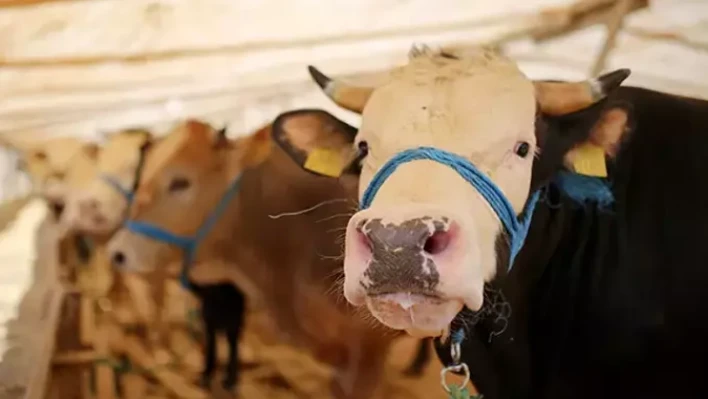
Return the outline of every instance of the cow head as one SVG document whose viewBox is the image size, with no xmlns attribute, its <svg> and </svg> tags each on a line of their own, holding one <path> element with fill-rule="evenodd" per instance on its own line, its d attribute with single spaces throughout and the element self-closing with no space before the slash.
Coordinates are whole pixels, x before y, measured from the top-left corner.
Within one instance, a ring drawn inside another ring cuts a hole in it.
<svg viewBox="0 0 708 399">
<path fill-rule="evenodd" d="M 394 156 L 404 150 L 425 146 L 433 147 L 462 156 L 493 181 L 508 200 L 517 215 L 521 214 L 531 193 L 564 165 L 569 166 L 589 142 L 609 153 L 621 137 L 621 129 L 609 129 L 622 124 L 606 125 L 618 118 L 608 118 L 602 99 L 628 76 L 629 70 L 620 70 L 586 82 L 572 83 L 530 81 L 511 60 L 483 49 L 464 57 L 414 48 L 407 65 L 392 71 L 388 82 L 376 88 L 352 87 L 328 77 L 311 67 L 313 78 L 338 105 L 362 114 L 361 126 L 354 140 L 348 140 L 335 129 L 284 129 L 277 134 L 281 143 L 287 142 L 293 159 L 309 170 L 332 176 L 358 172 L 360 198 L 376 173 Z M 356 213 L 349 221 L 345 238 L 344 295 L 354 305 L 366 305 L 375 317 L 390 327 L 428 335 L 437 335 L 446 328 L 463 306 L 475 311 L 482 308 L 485 284 L 508 269 L 509 247 L 500 219 L 479 191 L 448 166 L 427 160 L 421 160 L 401 165 L 385 180 L 369 207 Z M 341 169 L 351 159 L 360 159 L 360 167 Z M 322 173 L 325 162 L 337 173 Z"/>
<path fill-rule="evenodd" d="M 257 162 L 270 147 L 269 129 L 264 129 L 253 135 L 233 140 L 226 138 L 226 129 L 218 130 L 200 121 L 188 120 L 174 128 L 169 134 L 153 144 L 144 153 L 144 165 L 140 174 L 138 187 L 128 214 L 131 221 L 147 223 L 178 236 L 189 237 L 194 235 L 230 186 L 241 174 L 245 168 Z M 124 227 L 117 231 L 107 246 L 114 265 L 129 271 L 146 272 L 153 270 L 156 266 L 174 263 L 183 255 L 178 248 L 153 238 L 141 235 Z M 200 243 L 200 250 L 208 243 Z"/>
<path fill-rule="evenodd" d="M 71 137 L 62 137 L 34 142 L 9 142 L 5 143 L 17 151 L 19 156 L 18 169 L 25 171 L 30 179 L 33 191 L 38 195 L 46 200 L 56 220 L 62 218 L 65 207 L 69 181 L 75 183 L 83 178 L 87 172 L 86 166 L 90 167 L 94 164 L 99 152 L 99 147 L 95 143 L 85 142 L 79 139 Z"/>
<path fill-rule="evenodd" d="M 140 147 L 153 139 L 149 131 L 141 129 L 128 129 L 109 136 L 106 141 L 98 157 L 97 164 L 93 174 L 85 185 L 72 192 L 67 200 L 66 217 L 70 224 L 77 230 L 93 234 L 108 234 L 117 229 L 125 216 L 130 191 L 133 185 L 140 154 Z"/>
</svg>

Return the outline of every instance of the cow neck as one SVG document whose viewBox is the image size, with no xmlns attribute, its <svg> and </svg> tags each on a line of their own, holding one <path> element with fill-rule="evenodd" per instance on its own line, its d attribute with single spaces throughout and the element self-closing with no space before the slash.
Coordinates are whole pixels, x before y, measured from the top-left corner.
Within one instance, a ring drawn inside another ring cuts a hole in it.
<svg viewBox="0 0 708 399">
<path fill-rule="evenodd" d="M 498 186 L 472 163 L 462 156 L 434 147 L 419 147 L 402 151 L 393 157 L 379 169 L 364 192 L 360 204 L 360 209 L 365 209 L 369 207 L 382 185 L 400 165 L 413 161 L 428 160 L 436 162 L 451 168 L 476 189 L 489 204 L 503 225 L 510 239 L 510 257 L 508 265 L 508 270 L 512 268 L 516 257 L 523 246 L 530 224 L 535 206 L 539 198 L 540 190 L 537 190 L 530 195 L 521 215 L 517 215 L 512 205 Z"/>
</svg>

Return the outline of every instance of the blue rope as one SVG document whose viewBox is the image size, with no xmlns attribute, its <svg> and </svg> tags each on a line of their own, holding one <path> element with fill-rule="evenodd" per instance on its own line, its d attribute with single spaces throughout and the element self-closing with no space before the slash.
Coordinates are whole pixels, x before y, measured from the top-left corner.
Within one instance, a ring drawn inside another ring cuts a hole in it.
<svg viewBox="0 0 708 399">
<path fill-rule="evenodd" d="M 553 181 L 559 188 L 563 192 L 577 203 L 582 204 L 592 201 L 597 203 L 601 208 L 607 208 L 614 203 L 614 196 L 606 180 L 595 177 L 582 175 L 566 171 L 561 171 L 556 174 Z"/>
<path fill-rule="evenodd" d="M 128 202 L 128 204 L 131 204 L 133 200 L 134 194 L 131 189 L 126 189 L 118 180 L 118 179 L 113 176 L 105 174 L 102 174 L 100 177 L 102 180 L 112 187 L 122 195 Z"/>
<path fill-rule="evenodd" d="M 459 344 L 463 341 L 465 337 L 465 333 L 464 329 L 461 328 L 451 333 L 451 343 L 454 344 Z"/>
<path fill-rule="evenodd" d="M 183 265 L 180 279 L 182 284 L 186 288 L 190 288 L 188 276 L 188 270 L 193 263 L 197 248 L 200 243 L 208 234 L 217 222 L 230 203 L 233 198 L 238 191 L 240 186 L 240 175 L 229 187 L 215 207 L 193 236 L 183 236 L 174 234 L 160 227 L 150 223 L 133 220 L 127 220 L 124 224 L 125 228 L 132 232 L 142 235 L 146 237 L 178 247 L 183 251 Z"/>
<path fill-rule="evenodd" d="M 523 218 L 519 219 L 514 209 L 506 197 L 494 182 L 468 160 L 461 156 L 435 147 L 419 147 L 412 149 L 404 150 L 393 157 L 375 174 L 365 191 L 360 202 L 360 209 L 366 209 L 370 206 L 381 187 L 400 165 L 409 162 L 419 160 L 431 160 L 447 166 L 454 170 L 477 190 L 490 205 L 500 220 L 510 237 L 510 259 L 508 269 L 512 268 L 516 257 L 523 246 L 527 235 L 534 210 L 542 192 L 546 201 L 550 201 L 547 197 L 547 188 L 538 189 L 530 196 L 523 212 Z M 612 192 L 605 181 L 597 178 L 561 171 L 554 178 L 553 182 L 558 188 L 575 201 L 581 203 L 589 201 L 597 201 L 600 206 L 607 206 L 613 203 L 614 199 Z M 451 345 L 460 344 L 465 338 L 464 329 L 459 329 L 451 333 Z"/>
<path fill-rule="evenodd" d="M 431 160 L 450 167 L 454 170 L 477 190 L 490 205 L 504 226 L 510 238 L 510 260 L 508 268 L 512 268 L 515 258 L 523 246 L 530 224 L 534 210 L 540 194 L 540 189 L 533 193 L 529 198 L 524 211 L 524 217 L 520 220 L 511 204 L 495 183 L 479 170 L 467 159 L 459 155 L 440 149 L 432 147 L 420 147 L 412 149 L 404 150 L 393 157 L 376 173 L 363 195 L 360 205 L 361 210 L 369 207 L 382 185 L 401 164 L 418 160 Z"/>
</svg>

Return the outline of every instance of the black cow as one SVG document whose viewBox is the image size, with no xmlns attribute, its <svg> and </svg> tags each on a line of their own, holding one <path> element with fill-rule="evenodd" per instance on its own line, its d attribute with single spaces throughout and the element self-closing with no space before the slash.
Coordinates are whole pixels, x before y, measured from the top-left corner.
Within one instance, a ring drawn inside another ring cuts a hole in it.
<svg viewBox="0 0 708 399">
<path fill-rule="evenodd" d="M 526 243 L 509 275 L 496 278 L 486 287 L 490 299 L 480 313 L 467 310 L 458 315 L 457 322 L 475 320 L 462 347 L 462 359 L 469 365 L 475 386 L 489 398 L 708 398 L 708 349 L 708 245 L 708 189 L 706 185 L 708 169 L 708 102 L 634 87 L 621 87 L 598 107 L 622 107 L 629 116 L 625 138 L 608 168 L 615 204 L 609 208 L 592 201 L 580 204 L 551 183 L 545 200 L 537 206 Z M 435 346 L 443 362 L 450 362 L 449 344 Z M 510 309 L 509 317 L 498 317 Z"/>
<path fill-rule="evenodd" d="M 508 273 L 510 246 L 501 230 L 496 233 L 494 274 L 483 281 L 483 304 L 472 310 L 467 302 L 458 314 L 450 283 L 462 283 L 463 270 L 481 266 L 455 261 L 464 248 L 453 243 L 466 235 L 465 225 L 450 227 L 463 210 L 447 215 L 451 194 L 442 192 L 439 180 L 460 185 L 454 195 L 471 195 L 470 207 L 482 204 L 462 179 L 431 163 L 428 170 L 398 168 L 391 176 L 397 177 L 375 212 L 363 211 L 353 217 L 347 233 L 345 272 L 351 272 L 352 282 L 345 281 L 345 295 L 354 305 L 365 303 L 378 319 L 397 329 L 437 326 L 452 308 L 451 330 L 463 329 L 462 359 L 470 368 L 472 380 L 486 399 L 546 398 L 708 398 L 708 332 L 708 223 L 708 102 L 634 87 L 618 87 L 629 71 L 617 71 L 585 84 L 536 85 L 535 139 L 540 150 L 532 161 L 532 174 L 517 181 L 530 187 L 524 198 L 542 189 L 523 248 Z M 527 89 L 508 64 L 487 53 L 470 62 L 446 55 L 413 54 L 409 65 L 399 70 L 381 90 L 348 87 L 312 69 L 314 79 L 339 105 L 363 114 L 363 129 L 355 138 L 324 130 L 291 112 L 293 128 L 274 132 L 276 139 L 298 164 L 315 173 L 321 173 L 307 161 L 315 148 L 328 148 L 331 153 L 353 153 L 338 176 L 346 183 L 359 174 L 366 185 L 396 152 L 410 147 L 442 143 L 458 153 L 489 148 L 489 154 L 472 153 L 486 170 L 521 169 L 533 143 L 513 140 L 524 123 L 493 125 L 493 120 L 509 99 L 526 108 Z M 610 190 L 612 202 L 580 197 L 559 178 L 564 165 L 570 168 L 568 155 L 590 139 L 604 149 L 608 175 L 599 181 Z M 469 91 L 469 103 L 486 107 L 486 114 L 470 106 L 469 114 L 488 119 L 483 126 L 492 130 L 481 132 L 459 130 L 459 124 L 473 125 L 474 118 L 462 114 L 466 97 L 461 85 Z M 492 133 L 507 134 L 510 147 L 485 147 L 463 135 L 478 134 L 484 144 Z M 448 341 L 436 344 L 441 360 L 450 363 L 450 350 Z M 509 119 L 526 120 L 513 109 L 509 109 Z M 419 308 L 427 311 L 415 321 L 410 315 Z M 498 180 L 506 191 L 515 188 L 508 181 Z M 444 140 L 460 138 L 458 148 Z M 501 90 L 519 90 L 516 98 Z M 526 208 L 517 204 L 517 218 Z M 416 133 L 421 140 L 403 136 Z M 401 216 L 388 216 L 402 209 Z"/>
</svg>

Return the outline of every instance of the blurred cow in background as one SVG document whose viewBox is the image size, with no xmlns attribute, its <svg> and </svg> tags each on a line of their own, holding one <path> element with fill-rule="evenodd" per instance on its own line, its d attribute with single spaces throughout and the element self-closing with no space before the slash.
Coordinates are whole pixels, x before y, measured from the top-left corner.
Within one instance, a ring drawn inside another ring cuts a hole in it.
<svg viewBox="0 0 708 399">
<path fill-rule="evenodd" d="M 144 168 L 126 228 L 119 230 L 108 245 L 114 264 L 128 270 L 145 271 L 171 263 L 178 259 L 187 259 L 186 283 L 195 291 L 221 283 L 241 285 L 247 280 L 257 288 L 278 328 L 312 351 L 316 357 L 334 366 L 333 393 L 340 398 L 371 398 L 379 387 L 389 346 L 399 334 L 372 324 L 369 318 L 349 308 L 333 290 L 342 276 L 339 236 L 352 209 L 353 199 L 335 182 L 309 174 L 293 166 L 287 155 L 271 142 L 271 131 L 284 128 L 279 120 L 246 137 L 230 139 L 221 131 L 193 119 L 179 126 L 169 135 L 147 151 Z M 205 324 L 239 320 L 241 308 L 223 305 L 214 312 L 205 312 Z M 411 371 L 418 374 L 427 361 L 428 342 L 423 343 Z M 322 128 L 341 130 L 344 125 L 333 123 Z M 209 314 L 220 320 L 208 320 Z M 205 379 L 212 369 L 206 368 Z"/>
<path fill-rule="evenodd" d="M 61 218 L 66 205 L 67 185 L 67 180 L 70 179 L 75 181 L 89 173 L 98 155 L 99 147 L 96 143 L 84 141 L 74 137 L 62 137 L 42 139 L 26 140 L 7 138 L 1 140 L 1 144 L 16 151 L 19 158 L 18 169 L 27 173 L 31 182 L 33 193 L 46 200 L 54 218 L 58 222 Z M 70 174 L 72 165 L 76 166 Z"/>
</svg>

